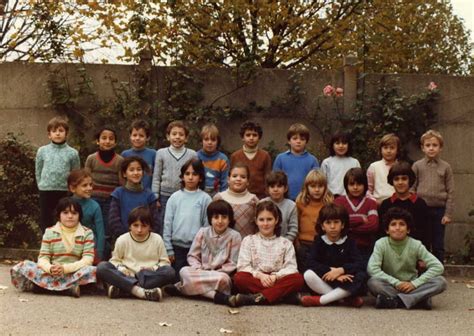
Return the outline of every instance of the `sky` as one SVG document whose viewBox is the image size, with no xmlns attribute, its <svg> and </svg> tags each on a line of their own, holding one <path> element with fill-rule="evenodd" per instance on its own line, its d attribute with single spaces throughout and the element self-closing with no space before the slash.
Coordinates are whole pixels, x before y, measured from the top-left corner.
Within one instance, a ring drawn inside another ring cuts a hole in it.
<svg viewBox="0 0 474 336">
<path fill-rule="evenodd" d="M 451 0 L 452 5 L 454 14 L 463 19 L 465 27 L 470 30 L 471 43 L 474 43 L 474 0 Z"/>
</svg>

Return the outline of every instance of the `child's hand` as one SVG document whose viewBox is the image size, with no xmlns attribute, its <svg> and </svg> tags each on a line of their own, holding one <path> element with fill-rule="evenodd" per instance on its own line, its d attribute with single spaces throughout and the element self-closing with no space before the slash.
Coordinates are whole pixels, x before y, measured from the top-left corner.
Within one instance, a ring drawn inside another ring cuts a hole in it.
<svg viewBox="0 0 474 336">
<path fill-rule="evenodd" d="M 262 286 L 263 286 L 266 288 L 273 287 L 276 281 L 276 275 L 271 275 L 260 273 L 259 273 L 257 277 L 261 282 Z"/>
<path fill-rule="evenodd" d="M 448 216 L 443 216 L 441 222 L 444 225 L 450 224 L 451 222 L 451 218 Z"/>
<path fill-rule="evenodd" d="M 364 225 L 368 223 L 368 219 L 366 215 L 363 215 L 362 220 Z"/>
<path fill-rule="evenodd" d="M 159 209 L 161 209 L 161 204 L 158 199 L 156 202 L 156 207 Z"/>
<path fill-rule="evenodd" d="M 52 265 L 50 269 L 51 275 L 55 276 L 59 276 L 63 275 L 64 271 L 64 267 L 61 265 Z"/>
<path fill-rule="evenodd" d="M 128 277 L 133 277 L 134 275 L 127 267 L 123 266 L 118 266 L 117 269 L 123 274 Z"/>
<path fill-rule="evenodd" d="M 344 274 L 342 275 L 338 276 L 336 280 L 340 282 L 353 282 L 353 280 L 354 276 L 349 274 Z"/>
<path fill-rule="evenodd" d="M 336 268 L 331 267 L 331 270 L 325 274 L 324 274 L 322 279 L 325 281 L 333 281 L 337 279 L 340 276 L 344 274 L 344 270 L 342 267 Z"/>
<path fill-rule="evenodd" d="M 408 293 L 414 290 L 415 288 L 411 282 L 402 282 L 397 286 L 396 287 L 399 291 L 404 293 Z"/>
<path fill-rule="evenodd" d="M 171 256 L 169 256 L 170 263 L 173 264 L 175 261 L 175 256 L 173 255 Z"/>
</svg>

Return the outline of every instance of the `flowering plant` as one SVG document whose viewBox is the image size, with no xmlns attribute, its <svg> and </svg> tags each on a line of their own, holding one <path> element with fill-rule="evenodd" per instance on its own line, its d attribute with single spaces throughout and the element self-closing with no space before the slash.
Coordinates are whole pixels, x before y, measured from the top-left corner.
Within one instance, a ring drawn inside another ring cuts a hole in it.
<svg viewBox="0 0 474 336">
<path fill-rule="evenodd" d="M 325 86 L 323 90 L 323 95 L 328 97 L 332 96 L 341 97 L 343 96 L 343 89 L 339 87 L 335 88 L 331 85 L 329 85 L 329 84 Z"/>
</svg>

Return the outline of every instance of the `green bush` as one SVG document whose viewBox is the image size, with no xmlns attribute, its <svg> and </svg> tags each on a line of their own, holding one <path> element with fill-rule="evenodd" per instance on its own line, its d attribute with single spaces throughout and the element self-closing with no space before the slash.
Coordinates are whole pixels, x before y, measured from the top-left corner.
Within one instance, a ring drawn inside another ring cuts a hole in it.
<svg viewBox="0 0 474 336">
<path fill-rule="evenodd" d="M 40 238 L 40 231 L 38 226 L 39 212 L 38 192 L 35 180 L 35 151 L 30 143 L 9 132 L 4 138 L 0 140 L 0 183 L 2 187 L 0 189 L 0 247 L 30 248 L 39 246 Z"/>
</svg>

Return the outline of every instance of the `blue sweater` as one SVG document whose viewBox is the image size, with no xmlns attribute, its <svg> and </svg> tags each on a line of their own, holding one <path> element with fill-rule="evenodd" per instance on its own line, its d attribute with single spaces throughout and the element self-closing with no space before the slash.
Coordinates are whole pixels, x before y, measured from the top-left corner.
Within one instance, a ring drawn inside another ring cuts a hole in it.
<svg viewBox="0 0 474 336">
<path fill-rule="evenodd" d="M 273 171 L 284 171 L 288 177 L 288 191 L 290 199 L 295 200 L 303 185 L 306 175 L 313 169 L 319 168 L 319 163 L 315 156 L 305 151 L 302 155 L 295 155 L 290 150 L 279 154 L 276 158 L 273 165 Z"/>
<path fill-rule="evenodd" d="M 83 198 L 73 197 L 81 206 L 83 214 L 81 224 L 87 227 L 92 230 L 94 234 L 94 238 L 95 246 L 99 259 L 103 260 L 103 256 L 105 240 L 105 231 L 101 209 L 97 202 L 90 198 Z"/>
<path fill-rule="evenodd" d="M 209 155 L 202 150 L 199 150 L 197 153 L 199 160 L 201 160 L 204 166 L 205 170 L 205 190 L 208 194 L 213 195 L 218 192 L 223 191 L 227 189 L 227 179 L 230 167 L 230 163 L 228 157 L 221 152 L 217 151 L 213 154 Z"/>
<path fill-rule="evenodd" d="M 137 150 L 133 149 L 124 150 L 121 154 L 122 157 L 125 158 L 133 156 L 137 156 L 143 158 L 149 166 L 150 170 L 150 174 L 144 174 L 142 181 L 142 184 L 145 189 L 151 190 L 152 180 L 152 176 L 154 168 L 156 155 L 155 149 L 145 148 L 141 150 Z"/>
<path fill-rule="evenodd" d="M 173 244 L 185 248 L 190 248 L 194 238 L 201 227 L 209 225 L 206 212 L 208 206 L 211 201 L 211 197 L 206 193 L 199 189 L 196 191 L 189 191 L 182 189 L 172 194 L 166 205 L 166 209 L 164 223 L 163 237 L 168 255 L 174 256 Z"/>
</svg>

